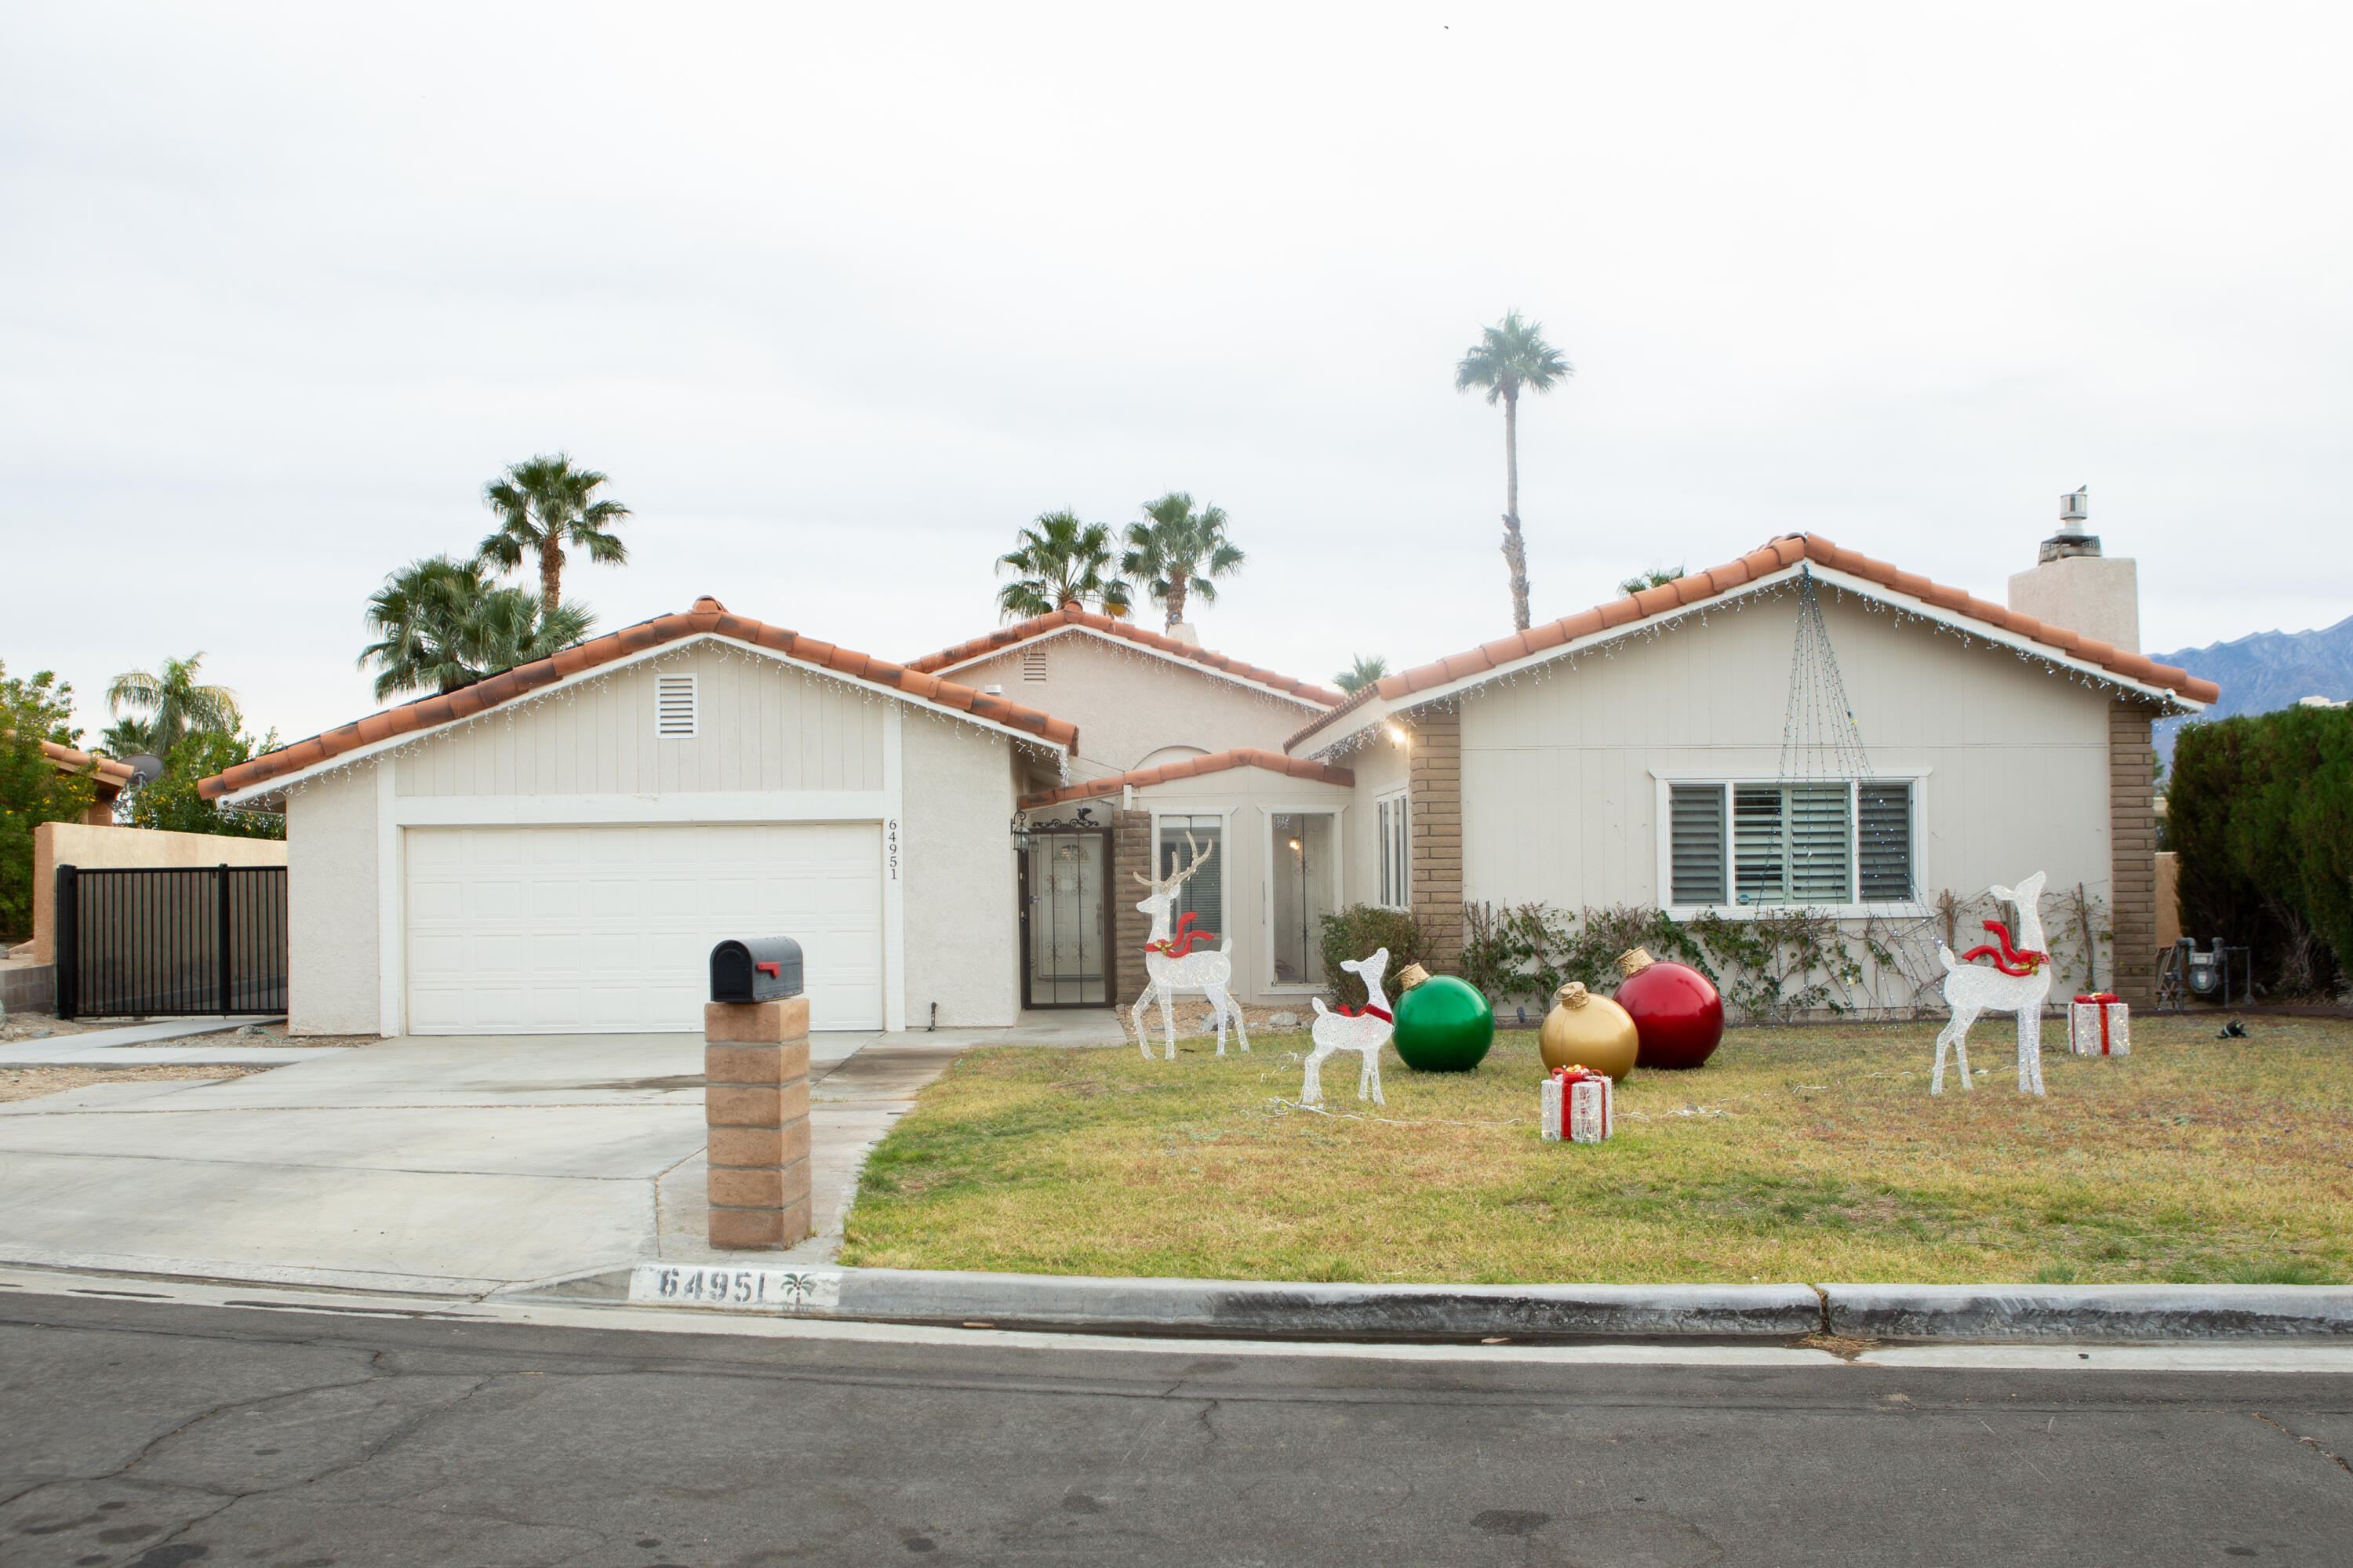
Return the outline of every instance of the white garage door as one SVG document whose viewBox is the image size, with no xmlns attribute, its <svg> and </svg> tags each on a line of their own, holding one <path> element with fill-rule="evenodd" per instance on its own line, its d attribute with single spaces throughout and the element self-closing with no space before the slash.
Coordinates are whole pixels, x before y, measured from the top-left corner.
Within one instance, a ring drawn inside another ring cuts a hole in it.
<svg viewBox="0 0 2353 1568">
<path fill-rule="evenodd" d="M 813 1029 L 879 1029 L 883 1025 L 880 827 L 869 822 L 774 825 L 408 828 L 406 836 L 409 1031 L 419 1034 L 699 1031 L 707 993 L 709 948 L 731 937 L 790 936 L 802 945 Z"/>
</svg>

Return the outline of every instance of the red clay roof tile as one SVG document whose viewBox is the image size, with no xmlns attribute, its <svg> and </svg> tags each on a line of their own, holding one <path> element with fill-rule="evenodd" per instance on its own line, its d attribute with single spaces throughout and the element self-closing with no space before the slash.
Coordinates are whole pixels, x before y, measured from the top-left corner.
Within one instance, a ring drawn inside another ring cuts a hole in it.
<svg viewBox="0 0 2353 1568">
<path fill-rule="evenodd" d="M 1261 748 L 1244 747 L 1190 758 L 1175 763 L 1081 782 L 1022 797 L 1018 803 L 1023 810 L 1115 793 L 1127 787 L 1144 788 L 1182 778 L 1202 776 L 1245 766 L 1344 787 L 1354 786 L 1353 770 L 1306 759 L 1286 758 Z"/>
<path fill-rule="evenodd" d="M 2143 684 L 2164 687 L 2195 702 L 2212 703 L 2221 694 L 2215 683 L 2023 615 L 1835 545 L 1817 535 L 1788 535 L 1730 562 L 1518 634 L 1533 653 L 1724 593 L 1805 559 L 1907 595 L 1931 606 L 2000 628 Z M 1477 666 L 1495 657 L 1508 639 L 1377 683 L 1377 695 L 1390 702 L 1479 671 Z M 1361 694 L 1315 719 L 1292 736 L 1286 745 L 1295 747 L 1367 699 Z"/>
<path fill-rule="evenodd" d="M 731 614 L 713 599 L 696 601 L 696 614 L 666 614 L 560 652 L 553 657 L 501 673 L 458 692 L 422 698 L 252 759 L 199 782 L 199 793 L 209 800 L 294 773 L 328 758 L 396 736 L 431 728 L 492 708 L 557 681 L 655 646 L 698 634 L 718 635 L 776 651 L 797 662 L 850 673 L 936 705 L 974 712 L 980 694 L 962 685 Z M 1034 708 L 993 696 L 982 715 L 1018 731 L 1046 738 L 1065 751 L 1076 751 L 1077 726 Z"/>
<path fill-rule="evenodd" d="M 910 662 L 909 668 L 924 673 L 935 673 L 997 653 L 1020 642 L 1077 626 L 1131 641 L 1269 688 L 1310 705 L 1333 708 L 1345 700 L 1342 694 L 1247 663 L 1074 605 L 1065 605 L 1061 609 L 1027 620 Z"/>
</svg>

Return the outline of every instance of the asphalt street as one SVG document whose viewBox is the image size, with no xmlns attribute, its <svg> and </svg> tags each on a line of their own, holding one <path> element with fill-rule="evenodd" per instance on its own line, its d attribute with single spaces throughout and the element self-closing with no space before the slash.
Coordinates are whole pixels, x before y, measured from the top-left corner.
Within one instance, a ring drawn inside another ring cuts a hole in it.
<svg viewBox="0 0 2353 1568">
<path fill-rule="evenodd" d="M 276 1311 L 147 1301 L 123 1296 L 0 1295 L 0 1563 L 14 1567 L 263 1563 L 280 1568 L 378 1565 L 1115 1563 L 1199 1564 L 2202 1563 L 2353 1562 L 2353 1374 L 1914 1369 L 1833 1362 L 1760 1368 L 1204 1353 L 1200 1348 L 1034 1348 L 989 1334 L 943 1345 L 448 1321 L 396 1311 Z"/>
</svg>

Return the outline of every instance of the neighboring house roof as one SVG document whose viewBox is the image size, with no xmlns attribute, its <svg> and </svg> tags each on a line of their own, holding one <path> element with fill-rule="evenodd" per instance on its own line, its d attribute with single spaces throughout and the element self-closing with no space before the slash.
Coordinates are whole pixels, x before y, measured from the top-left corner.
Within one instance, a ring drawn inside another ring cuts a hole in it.
<svg viewBox="0 0 2353 1568">
<path fill-rule="evenodd" d="M 131 765 L 100 756 L 84 752 L 44 739 L 39 743 L 44 755 L 61 772 L 79 773 L 96 766 L 94 781 L 103 798 L 111 798 L 132 781 L 135 773 Z"/>
<path fill-rule="evenodd" d="M 201 781 L 199 794 L 212 800 L 306 770 L 340 755 L 455 723 L 592 669 L 640 654 L 668 643 L 700 636 L 720 636 L 766 649 L 795 662 L 883 686 L 925 703 L 965 713 L 1074 753 L 1078 736 L 1077 726 L 1031 707 L 729 612 L 714 598 L 698 598 L 691 612 L 664 615 L 574 646 L 548 659 L 520 666 L 450 693 L 413 701 L 255 758 Z"/>
<path fill-rule="evenodd" d="M 2216 701 L 2221 689 L 2179 669 L 2043 622 L 1839 546 L 1816 534 L 1784 535 L 1738 559 L 1406 672 L 1374 682 L 1290 737 L 1285 747 L 1294 748 L 1376 701 L 1392 704 L 1437 688 L 1471 684 L 1577 643 L 1602 641 L 1631 626 L 1779 576 L 1793 576 L 1801 563 L 1823 569 L 1823 579 L 1891 602 L 1908 599 L 1924 614 L 1947 622 L 1977 622 L 2153 692 L 2167 693 L 2200 705 Z"/>
<path fill-rule="evenodd" d="M 934 673 L 996 655 L 1024 642 L 1073 629 L 1087 630 L 1176 659 L 1192 662 L 1232 677 L 1263 686 L 1311 705 L 1329 707 L 1343 702 L 1343 694 L 1271 672 L 1071 604 L 1048 614 L 1031 618 L 910 662 L 908 669 Z"/>
<path fill-rule="evenodd" d="M 1093 779 L 1022 797 L 1018 804 L 1025 810 L 1118 792 L 1124 787 L 1143 788 L 1168 781 L 1240 768 L 1254 768 L 1348 788 L 1356 782 L 1352 769 L 1298 758 L 1254 747 L 1242 747 Z"/>
</svg>

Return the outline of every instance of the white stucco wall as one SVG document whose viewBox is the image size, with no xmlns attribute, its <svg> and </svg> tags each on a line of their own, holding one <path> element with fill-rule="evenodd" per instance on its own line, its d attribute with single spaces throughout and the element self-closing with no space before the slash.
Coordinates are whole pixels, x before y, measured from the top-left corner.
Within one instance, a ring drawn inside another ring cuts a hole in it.
<svg viewBox="0 0 2353 1568">
<path fill-rule="evenodd" d="M 702 642 L 543 698 L 504 705 L 453 727 L 396 758 L 396 791 L 402 797 L 560 794 L 653 794 L 696 791 L 880 789 L 883 783 L 882 701 L 855 687 L 755 653 Z M 694 673 L 700 707 L 698 735 L 691 738 L 662 738 L 655 733 L 656 675 Z"/>
<path fill-rule="evenodd" d="M 1357 793 L 1341 786 L 1297 779 L 1259 768 L 1233 768 L 1138 789 L 1137 806 L 1159 815 L 1227 815 L 1224 905 L 1235 957 L 1235 989 L 1240 999 L 1259 1005 L 1305 1004 L 1305 998 L 1324 989 L 1316 985 L 1277 986 L 1274 978 L 1273 947 L 1269 927 L 1271 900 L 1269 873 L 1273 813 L 1284 811 L 1328 811 L 1336 813 L 1339 842 L 1345 846 L 1359 810 Z M 1370 886 L 1357 883 L 1348 855 L 1342 854 L 1335 909 L 1369 897 Z M 1132 884 L 1117 892 L 1131 906 L 1142 893 Z M 1320 947 L 1320 931 L 1310 931 L 1309 941 Z"/>
<path fill-rule="evenodd" d="M 1081 747 L 1070 768 L 1074 779 L 1100 778 L 1144 767 L 1154 753 L 1179 747 L 1201 754 L 1250 746 L 1280 753 L 1287 737 L 1325 710 L 1209 670 L 1121 644 L 1076 628 L 1021 644 L 981 661 L 943 673 L 944 677 L 976 689 L 999 683 L 1007 696 L 1077 725 Z M 1043 654 L 1045 680 L 1025 679 L 1025 655 Z"/>
<path fill-rule="evenodd" d="M 1795 629 L 1795 598 L 1783 593 L 1617 645 L 1612 652 L 1476 690 L 1461 702 L 1465 899 L 1470 902 L 1545 901 L 1566 907 L 1660 904 L 1655 768 L 1772 777 L 1779 766 Z M 1915 788 L 1916 886 L 1923 901 L 1948 887 L 1964 897 L 2042 870 L 2049 875 L 2044 917 L 2055 920 L 2058 891 L 2079 883 L 2103 899 L 2111 895 L 2106 692 L 1986 642 L 1966 647 L 1958 638 L 1825 591 L 1825 620 L 1862 742 L 1873 770 L 1926 770 Z"/>
<path fill-rule="evenodd" d="M 1016 768 L 1008 763 L 1014 742 L 954 722 L 911 712 L 902 722 L 903 853 L 905 884 L 906 1022 L 911 1030 L 927 1027 L 936 1001 L 940 1027 L 1004 1026 L 1018 1022 L 1020 1002 L 1016 860 L 1008 825 L 1017 801 Z"/>
<path fill-rule="evenodd" d="M 296 1034 L 377 1033 L 380 1024 L 378 886 L 378 763 L 366 763 L 324 775 L 290 791 L 286 800 L 290 985 L 289 1031 Z"/>
</svg>

